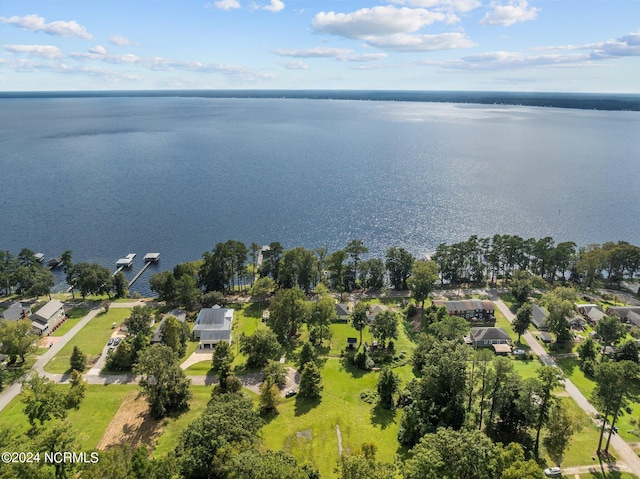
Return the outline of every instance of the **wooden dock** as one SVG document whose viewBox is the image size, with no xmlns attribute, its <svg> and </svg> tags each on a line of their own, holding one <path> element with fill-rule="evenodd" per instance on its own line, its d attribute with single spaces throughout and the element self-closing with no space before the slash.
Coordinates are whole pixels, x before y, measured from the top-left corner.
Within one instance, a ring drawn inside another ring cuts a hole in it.
<svg viewBox="0 0 640 479">
<path fill-rule="evenodd" d="M 133 279 L 129 282 L 128 287 L 131 287 L 152 263 L 158 263 L 160 254 L 158 253 L 149 253 L 144 257 L 145 263 L 141 270 L 135 275 Z"/>
</svg>

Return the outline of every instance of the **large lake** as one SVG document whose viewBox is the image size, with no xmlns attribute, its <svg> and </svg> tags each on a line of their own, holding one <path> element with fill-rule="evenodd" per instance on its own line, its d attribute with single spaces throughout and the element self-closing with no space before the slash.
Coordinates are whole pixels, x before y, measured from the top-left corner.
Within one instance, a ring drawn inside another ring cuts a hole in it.
<svg viewBox="0 0 640 479">
<path fill-rule="evenodd" d="M 148 274 L 200 257 L 219 242 L 234 239 L 250 244 L 279 241 L 287 248 L 295 246 L 341 248 L 351 239 L 362 239 L 372 254 L 381 256 L 391 245 L 402 246 L 419 256 L 433 250 L 441 242 L 462 241 L 474 233 L 482 237 L 498 233 L 534 237 L 552 236 L 556 241 L 574 240 L 578 245 L 623 240 L 640 244 L 640 112 L 436 103 L 296 99 L 107 97 L 103 98 L 0 98 L 0 247 L 16 255 L 24 246 L 52 258 L 71 248 L 74 261 L 96 261 L 110 267 L 127 253 L 138 253 L 133 272 L 140 268 L 146 252 L 161 252 L 161 263 L 144 275 L 137 289 L 146 291 Z"/>
</svg>

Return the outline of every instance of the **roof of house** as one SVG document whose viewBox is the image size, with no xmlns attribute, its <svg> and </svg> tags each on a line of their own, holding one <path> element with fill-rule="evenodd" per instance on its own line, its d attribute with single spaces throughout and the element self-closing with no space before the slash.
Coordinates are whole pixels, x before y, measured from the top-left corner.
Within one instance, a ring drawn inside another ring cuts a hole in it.
<svg viewBox="0 0 640 479">
<path fill-rule="evenodd" d="M 368 314 L 368 319 L 371 321 L 375 318 L 377 314 L 387 311 L 388 309 L 386 305 L 376 303 L 372 305 Z"/>
<path fill-rule="evenodd" d="M 203 330 L 201 333 L 200 340 L 201 342 L 208 341 L 231 341 L 231 330 Z"/>
<path fill-rule="evenodd" d="M 231 325 L 233 318 L 233 309 L 222 308 L 218 305 L 213 306 L 215 307 L 201 309 L 196 320 L 194 331 L 200 331 L 231 330 Z M 201 334 L 201 340 L 202 338 L 202 332 Z"/>
<path fill-rule="evenodd" d="M 433 303 L 436 307 L 446 307 L 449 312 L 462 311 L 474 311 L 481 310 L 494 311 L 495 307 L 493 302 L 486 300 L 464 300 L 456 301 L 434 300 Z"/>
<path fill-rule="evenodd" d="M 470 329 L 470 336 L 473 341 L 491 341 L 502 340 L 511 341 L 511 339 L 507 332 L 503 328 L 493 327 L 475 327 Z"/>
<path fill-rule="evenodd" d="M 536 304 L 532 304 L 532 316 L 531 321 L 538 329 L 545 326 L 546 321 L 549 315 L 548 311 L 541 307 Z"/>
<path fill-rule="evenodd" d="M 512 347 L 510 345 L 506 344 L 493 344 L 492 346 L 496 354 L 497 353 L 509 353 L 512 351 Z"/>
<path fill-rule="evenodd" d="M 630 311 L 627 315 L 627 320 L 637 326 L 640 326 L 640 314 L 634 311 Z"/>
<path fill-rule="evenodd" d="M 350 315 L 349 308 L 348 310 L 348 305 L 345 303 L 338 303 L 340 304 L 336 304 L 336 314 L 339 316 L 346 316 Z"/>
<path fill-rule="evenodd" d="M 540 332 L 540 334 L 541 338 L 545 341 L 552 341 L 552 337 L 550 333 L 548 332 Z"/>
<path fill-rule="evenodd" d="M 640 307 L 636 306 L 626 306 L 618 307 L 610 306 L 606 309 L 607 314 L 614 314 L 623 319 L 627 319 L 630 313 L 634 313 L 639 314 L 640 312 Z"/>
<path fill-rule="evenodd" d="M 599 322 L 602 318 L 606 316 L 604 312 L 600 309 L 596 308 L 591 308 L 586 314 L 589 319 L 593 322 L 595 323 Z"/>
<path fill-rule="evenodd" d="M 3 318 L 10 321 L 17 320 L 21 319 L 26 312 L 27 317 L 31 312 L 30 306 L 18 302 L 13 304 L 6 310 L 1 314 Z"/>
<path fill-rule="evenodd" d="M 54 299 L 51 300 L 41 308 L 33 315 L 38 317 L 33 319 L 41 318 L 48 321 L 50 319 L 64 307 L 60 301 Z"/>
</svg>

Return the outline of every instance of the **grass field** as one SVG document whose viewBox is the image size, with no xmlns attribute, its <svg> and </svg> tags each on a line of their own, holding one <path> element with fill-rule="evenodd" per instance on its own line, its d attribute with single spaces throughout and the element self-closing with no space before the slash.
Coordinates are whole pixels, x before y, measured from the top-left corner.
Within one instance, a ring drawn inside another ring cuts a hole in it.
<svg viewBox="0 0 640 479">
<path fill-rule="evenodd" d="M 404 449 L 400 447 L 397 441 L 397 435 L 401 412 L 383 410 L 365 402 L 359 397 L 362 391 L 375 391 L 378 376 L 378 372 L 365 372 L 346 365 L 340 359 L 327 359 L 322 372 L 324 388 L 321 401 L 313 402 L 297 397 L 284 400 L 279 407 L 279 414 L 271 419 L 262 430 L 265 446 L 272 449 L 283 450 L 295 456 L 301 463 L 310 462 L 318 468 L 322 477 L 335 477 L 333 470 L 339 457 L 338 446 L 337 426 L 339 426 L 343 450 L 359 448 L 363 442 L 375 442 L 378 447 L 377 459 L 384 461 L 393 462 L 395 453 L 404 454 Z"/>
<path fill-rule="evenodd" d="M 89 313 L 89 309 L 82 307 L 75 307 L 66 312 L 67 318 L 65 322 L 52 333 L 52 336 L 58 337 L 64 335 L 71 329 L 85 316 Z"/>
<path fill-rule="evenodd" d="M 77 345 L 88 358 L 89 363 L 97 358 L 101 353 L 109 338 L 114 331 L 111 326 L 114 322 L 119 324 L 130 315 L 131 309 L 117 309 L 113 308 L 106 313 L 100 313 L 90 321 L 49 361 L 45 367 L 45 371 L 52 373 L 64 373 L 69 370 L 69 362 L 74 346 Z"/>
<path fill-rule="evenodd" d="M 103 434 L 118 409 L 125 394 L 130 391 L 137 390 L 137 385 L 88 385 L 85 397 L 78 410 L 73 409 L 68 412 L 67 419 L 71 424 L 77 435 L 79 441 L 85 450 L 95 449 Z M 25 433 L 30 427 L 23 410 L 19 395 L 9 403 L 0 416 L 0 426 L 6 426 L 19 433 Z M 69 385 L 60 385 L 59 388 L 66 390 Z M 46 421 L 45 428 L 52 423 Z"/>
</svg>

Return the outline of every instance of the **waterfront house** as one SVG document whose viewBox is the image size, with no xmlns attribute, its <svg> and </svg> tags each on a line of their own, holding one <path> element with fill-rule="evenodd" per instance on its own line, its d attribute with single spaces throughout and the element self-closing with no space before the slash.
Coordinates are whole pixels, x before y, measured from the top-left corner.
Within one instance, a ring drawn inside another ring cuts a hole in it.
<svg viewBox="0 0 640 479">
<path fill-rule="evenodd" d="M 31 315 L 32 325 L 33 331 L 37 334 L 42 335 L 51 333 L 59 325 L 63 322 L 65 318 L 64 305 L 59 301 L 54 299 L 50 301 L 37 311 Z"/>
<path fill-rule="evenodd" d="M 199 348 L 210 348 L 223 341 L 231 343 L 231 332 L 234 310 L 227 308 L 223 308 L 218 305 L 216 305 L 211 308 L 202 308 L 197 317 L 194 328 L 194 335 L 199 341 Z"/>
<path fill-rule="evenodd" d="M 537 329 L 541 331 L 545 331 L 549 329 L 547 324 L 547 320 L 549 315 L 549 313 L 546 309 L 541 307 L 536 304 L 532 304 L 532 313 L 531 322 Z"/>
<path fill-rule="evenodd" d="M 495 324 L 495 306 L 492 301 L 484 300 L 463 300 L 455 301 L 435 300 L 431 303 L 437 307 L 445 307 L 451 316 L 458 316 L 466 319 L 472 323 L 481 322 L 492 325 Z"/>
<path fill-rule="evenodd" d="M 511 339 L 507 332 L 503 328 L 493 327 L 472 327 L 469 336 L 465 338 L 466 342 L 474 347 L 490 347 L 494 345 L 511 345 Z"/>
</svg>

